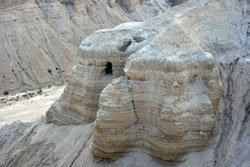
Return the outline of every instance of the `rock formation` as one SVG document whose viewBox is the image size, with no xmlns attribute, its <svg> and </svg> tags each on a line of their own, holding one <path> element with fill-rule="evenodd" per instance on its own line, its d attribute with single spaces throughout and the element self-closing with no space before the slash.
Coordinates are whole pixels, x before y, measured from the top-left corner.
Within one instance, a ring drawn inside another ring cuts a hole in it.
<svg viewBox="0 0 250 167">
<path fill-rule="evenodd" d="M 174 160 L 192 149 L 205 147 L 211 139 L 215 125 L 215 115 L 222 91 L 219 73 L 215 60 L 212 54 L 204 52 L 201 47 L 194 42 L 182 28 L 179 22 L 184 22 L 182 17 L 175 19 L 176 15 L 172 16 L 168 13 L 169 19 L 157 22 L 162 23 L 171 22 L 175 24 L 165 25 L 166 30 L 159 26 L 148 27 L 139 23 L 119 25 L 115 30 L 101 30 L 87 37 L 81 44 L 78 51 L 79 63 L 73 70 L 73 77 L 60 100 L 47 112 L 47 121 L 61 125 L 66 124 L 80 124 L 94 121 L 98 110 L 96 125 L 94 131 L 94 151 L 96 155 L 105 158 L 116 158 L 127 152 L 138 150 L 144 151 L 151 155 L 164 160 Z M 128 76 L 113 80 L 112 84 L 108 85 L 112 79 L 125 75 Z M 191 9 L 190 13 L 198 9 Z"/>
<path fill-rule="evenodd" d="M 103 30 L 96 32 L 85 39 L 81 44 L 78 51 L 78 65 L 73 68 L 73 76 L 60 100 L 54 104 L 47 114 L 47 121 L 60 125 L 75 124 L 85 124 L 77 125 L 59 126 L 52 124 L 37 123 L 17 141 L 14 145 L 10 145 L 3 137 L 7 130 L 0 137 L 11 148 L 3 148 L 8 153 L 0 154 L 1 166 L 84 166 L 165 166 L 146 157 L 143 153 L 164 161 L 179 162 L 174 166 L 181 167 L 248 167 L 250 163 L 249 159 L 250 149 L 250 113 L 250 76 L 249 2 L 235 0 L 231 1 L 223 0 L 193 0 L 170 9 L 160 16 L 142 23 L 125 23 L 111 30 Z M 119 157 L 124 157 L 115 161 L 101 161 L 102 157 L 114 159 Z M 97 157 L 93 157 L 92 150 Z M 15 129 L 11 125 L 9 129 Z M 138 160 L 141 164 L 137 165 Z"/>
<path fill-rule="evenodd" d="M 203 44 L 207 39 L 206 33 L 210 34 L 209 30 L 214 29 L 221 34 L 225 29 L 218 25 L 211 24 L 211 20 L 235 22 L 226 11 L 220 4 L 207 5 L 202 3 L 194 7 L 188 5 L 181 6 L 172 11 L 170 10 L 160 17 L 144 23 L 132 23 L 120 25 L 113 30 L 101 30 L 91 35 L 82 42 L 78 50 L 79 64 L 73 70 L 73 77 L 60 100 L 51 107 L 47 114 L 47 121 L 61 125 L 68 124 L 80 124 L 96 120 L 96 125 L 94 129 L 94 153 L 99 157 L 112 159 L 120 156 L 127 152 L 140 150 L 160 159 L 176 161 L 190 150 L 204 148 L 211 140 L 215 127 L 217 110 L 222 91 L 219 71 L 213 53 L 205 51 L 208 44 Z M 191 17 L 202 10 L 221 14 L 221 20 L 203 15 L 199 17 Z M 188 12 L 175 13 L 177 9 Z M 197 20 L 203 20 L 203 25 Z M 120 76 L 127 76 L 116 79 Z"/>
<path fill-rule="evenodd" d="M 107 28 L 111 28 L 124 22 L 133 21 L 141 21 L 157 15 L 165 10 L 170 6 L 167 1 L 151 1 L 147 0 L 138 2 L 135 6 L 134 11 L 129 12 L 120 7 L 118 2 L 114 2 L 101 0 L 89 0 L 87 1 L 77 0 L 4 0 L 0 2 L 0 53 L 0 94 L 7 92 L 12 92 L 16 90 L 22 91 L 45 86 L 51 84 L 62 84 L 65 80 L 69 79 L 69 75 L 73 66 L 77 63 L 76 50 L 82 40 L 88 35 L 99 29 Z"/>
<path fill-rule="evenodd" d="M 124 70 L 126 77 L 122 77 L 115 79 L 102 91 L 99 101 L 99 109 L 97 113 L 96 124 L 94 131 L 94 141 L 93 146 L 94 152 L 98 157 L 114 159 L 121 156 L 125 153 L 139 150 L 159 159 L 171 161 L 178 161 L 181 156 L 192 150 L 203 148 L 208 144 L 211 139 L 215 125 L 215 117 L 222 91 L 222 85 L 220 81 L 219 71 L 214 56 L 210 53 L 206 52 L 184 28 L 191 21 L 197 22 L 197 18 L 189 19 L 186 18 L 202 9 L 191 8 L 186 12 L 182 14 L 170 14 L 157 24 L 165 25 L 162 30 L 158 25 L 152 30 L 159 32 L 152 41 L 130 56 L 126 62 Z M 208 7 L 203 7 L 213 11 L 222 11 L 219 7 L 215 9 Z M 205 24 L 209 28 L 213 29 L 213 25 Z M 206 20 L 202 16 L 198 19 Z"/>
<path fill-rule="evenodd" d="M 80 124 L 84 122 L 91 122 L 95 120 L 96 116 L 96 112 L 98 109 L 98 102 L 101 91 L 109 84 L 111 80 L 124 75 L 123 69 L 128 56 L 135 52 L 139 48 L 147 43 L 152 37 L 154 33 L 147 33 L 149 32 L 133 29 L 127 29 L 120 30 L 117 27 L 117 30 L 101 30 L 94 33 L 84 40 L 78 50 L 79 64 L 73 68 L 73 75 L 60 100 L 53 105 L 47 113 L 47 121 L 59 124 Z M 137 25 L 141 23 L 133 23 Z"/>
<path fill-rule="evenodd" d="M 221 88 L 219 78 L 219 72 L 212 54 L 204 53 L 200 50 L 195 51 L 190 54 L 183 52 L 179 55 L 168 54 L 169 47 L 162 47 L 162 43 L 159 43 L 162 48 L 155 46 L 150 49 L 131 56 L 126 64 L 125 73 L 127 77 L 123 77 L 116 79 L 102 91 L 99 102 L 99 109 L 97 113 L 96 125 L 94 131 L 94 151 L 96 155 L 105 158 L 115 158 L 123 155 L 116 152 L 123 153 L 140 150 L 160 159 L 176 161 L 176 158 L 196 148 L 202 148 L 208 144 L 213 132 L 215 125 L 215 117 L 216 111 L 221 95 Z"/>
<path fill-rule="evenodd" d="M 144 166 L 163 167 L 166 165 L 159 163 L 146 154 L 140 153 L 132 153 L 125 157 L 113 162 L 109 162 L 101 161 L 101 159 L 95 157 L 92 153 L 92 140 L 93 122 L 87 125 L 71 126 L 57 126 L 53 124 L 35 123 L 28 123 L 16 122 L 11 125 L 6 126 L 0 130 L 0 167 L 30 167 L 34 166 L 39 167 L 108 167 Z"/>
<path fill-rule="evenodd" d="M 240 16 L 228 11 L 227 3 L 200 3 L 198 6 L 194 5 L 188 6 L 190 1 L 186 7 L 182 6 L 169 11 L 161 17 L 147 22 L 145 24 L 150 24 L 153 29 L 159 33 L 154 37 L 152 41 L 130 56 L 126 62 L 124 70 L 126 77 L 122 77 L 114 80 L 101 93 L 94 132 L 93 147 L 95 155 L 99 157 L 112 159 L 122 156 L 128 152 L 139 150 L 159 159 L 174 161 L 182 160 L 181 156 L 193 150 L 205 147 L 210 143 L 216 124 L 217 109 L 221 95 L 220 75 L 217 65 L 225 63 L 225 59 L 233 60 L 232 66 L 238 62 L 241 56 L 245 57 L 249 56 L 246 52 L 235 57 L 228 52 L 243 50 L 238 45 L 242 39 L 238 33 L 238 25 Z M 248 119 L 249 114 L 249 101 L 244 104 L 245 119 Z M 246 81 L 241 80 L 241 82 L 246 84 L 243 89 L 246 90 L 250 88 Z M 222 164 L 229 167 L 230 162 L 226 163 L 222 161 L 216 165 Z M 248 59 L 243 59 L 241 63 L 247 65 Z M 249 99 L 249 92 L 247 95 L 239 99 Z M 216 15 L 207 15 L 203 13 L 213 13 Z M 172 12 L 178 10 L 183 12 L 178 13 Z M 227 109 L 227 103 L 223 104 Z M 158 27 L 162 24 L 162 29 Z M 241 126 L 246 126 L 244 122 Z"/>
</svg>

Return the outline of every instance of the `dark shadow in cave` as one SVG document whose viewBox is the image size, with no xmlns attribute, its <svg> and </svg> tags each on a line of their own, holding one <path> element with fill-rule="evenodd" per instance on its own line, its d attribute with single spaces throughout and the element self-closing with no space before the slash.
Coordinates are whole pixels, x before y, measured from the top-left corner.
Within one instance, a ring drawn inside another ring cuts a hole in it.
<svg viewBox="0 0 250 167">
<path fill-rule="evenodd" d="M 111 62 L 107 62 L 106 69 L 105 70 L 105 74 L 108 75 L 112 75 L 113 73 L 112 67 L 112 63 Z"/>
</svg>

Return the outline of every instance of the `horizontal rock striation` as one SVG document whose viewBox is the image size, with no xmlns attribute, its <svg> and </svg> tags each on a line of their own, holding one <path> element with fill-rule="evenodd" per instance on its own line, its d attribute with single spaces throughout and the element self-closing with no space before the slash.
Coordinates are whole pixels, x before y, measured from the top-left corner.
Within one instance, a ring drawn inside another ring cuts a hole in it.
<svg viewBox="0 0 250 167">
<path fill-rule="evenodd" d="M 56 113 L 52 111 L 52 123 L 56 120 L 74 123 L 78 120 L 83 123 L 86 117 L 70 109 L 63 111 L 63 99 L 70 108 L 77 106 L 74 102 L 77 98 L 88 101 L 87 95 L 83 98 L 85 91 L 89 94 L 93 93 L 94 84 L 101 85 L 98 75 L 101 79 L 106 74 L 117 74 L 114 69 L 115 60 L 123 59 L 122 54 L 126 57 L 119 73 L 104 89 L 100 95 L 96 122 L 78 126 L 59 126 L 42 122 L 26 123 L 17 122 L 0 129 L 0 167 L 58 166 L 87 167 L 126 167 L 130 166 L 147 167 L 169 166 L 184 167 L 248 167 L 250 163 L 250 127 L 250 61 L 249 14 L 249 2 L 245 0 L 219 0 L 196 0 L 173 8 L 163 15 L 143 23 L 129 23 L 120 25 L 113 30 L 99 31 L 94 34 L 84 41 L 79 51 L 79 64 L 74 69 L 74 76 L 60 101 Z M 158 163 L 148 155 L 163 160 L 170 160 L 169 165 Z M 106 161 L 101 158 L 115 158 L 126 155 L 115 161 Z M 92 80 L 87 80 L 81 83 L 86 75 Z M 86 103 L 81 102 L 79 106 L 84 107 Z M 181 163 L 172 162 L 182 160 Z M 91 78 L 89 74 L 94 74 Z M 88 88 L 84 83 L 88 83 Z M 94 88 L 99 91 L 99 87 Z M 67 100 L 72 100 L 70 104 Z M 206 149 L 201 149 L 208 145 Z"/>
<path fill-rule="evenodd" d="M 100 97 L 95 129 L 94 130 L 94 151 L 96 155 L 105 158 L 116 158 L 127 152 L 139 150 L 143 151 L 157 158 L 165 160 L 177 161 L 180 156 L 185 154 L 191 150 L 203 148 L 207 145 L 213 135 L 213 131 L 215 127 L 215 115 L 222 91 L 222 86 L 220 80 L 219 72 L 213 56 L 200 50 L 195 49 L 191 52 L 192 48 L 189 48 L 189 54 L 182 49 L 174 55 L 168 53 L 169 48 L 161 42 L 151 47 L 145 47 L 129 57 L 124 70 L 127 77 L 123 77 L 113 80 L 103 91 Z M 180 45 L 180 48 L 185 47 Z"/>
<path fill-rule="evenodd" d="M 199 4 L 197 8 L 192 5 L 179 7 L 179 11 L 186 11 L 182 13 L 177 13 L 169 11 L 167 17 L 148 21 L 144 25 L 151 25 L 151 31 L 155 31 L 159 32 L 152 41 L 130 56 L 127 61 L 124 69 L 125 77 L 121 77 L 112 81 L 101 93 L 99 101 L 99 109 L 97 113 L 96 124 L 94 130 L 93 151 L 98 157 L 115 159 L 124 155 L 129 152 L 138 151 L 145 152 L 158 159 L 169 161 L 183 161 L 182 156 L 188 153 L 192 150 L 199 150 L 208 146 L 211 142 L 213 138 L 216 125 L 216 117 L 218 114 L 218 107 L 222 94 L 222 85 L 221 78 L 214 54 L 213 50 L 208 48 L 212 46 L 207 40 L 208 37 L 213 42 L 213 38 L 210 33 L 212 29 L 216 29 L 217 34 L 225 33 L 223 27 L 227 25 L 214 24 L 213 21 L 219 22 L 223 19 L 230 21 L 230 13 L 225 14 L 225 9 L 217 3 L 212 4 L 214 5 Z M 221 19 L 208 18 L 204 15 L 196 16 L 202 9 L 208 12 L 220 13 Z M 222 38 L 229 38 L 224 34 Z M 227 35 L 231 34 L 230 30 Z M 204 50 L 211 51 L 210 53 Z"/>
<path fill-rule="evenodd" d="M 142 32 L 139 30 L 131 29 L 129 30 L 104 30 L 98 31 L 89 36 L 82 42 L 78 50 L 79 64 L 73 68 L 72 78 L 66 88 L 62 96 L 50 109 L 47 113 L 47 121 L 55 123 L 60 125 L 65 124 L 80 124 L 84 122 L 93 122 L 96 117 L 96 113 L 98 109 L 98 102 L 101 91 L 109 84 L 111 80 L 124 75 L 123 69 L 128 56 L 132 54 L 148 41 L 154 33 Z"/>
<path fill-rule="evenodd" d="M 232 56 L 236 49 L 240 49 L 240 37 L 237 33 L 239 16 L 229 10 L 228 3 L 212 1 L 208 2 L 204 1 L 191 1 L 169 10 L 163 15 L 142 23 L 126 23 L 118 26 L 112 30 L 101 30 L 91 35 L 83 41 L 78 51 L 78 64 L 73 70 L 74 75 L 60 100 L 51 107 L 47 114 L 47 121 L 60 125 L 69 124 L 80 124 L 96 120 L 93 135 L 93 150 L 96 157 L 115 159 L 130 152 L 139 151 L 146 153 L 158 159 L 166 161 L 184 161 L 183 156 L 192 151 L 200 150 L 212 143 L 215 135 L 220 129 L 217 123 L 220 113 L 218 106 L 226 105 L 228 100 L 221 101 L 223 89 L 222 84 L 227 85 L 230 80 L 225 77 L 230 73 L 224 72 L 227 68 L 227 62 L 234 61 L 228 64 L 231 69 L 239 59 Z M 215 152 L 214 156 L 219 155 Z"/>
<path fill-rule="evenodd" d="M 29 89 L 35 89 L 51 85 L 60 85 L 69 79 L 72 67 L 77 63 L 77 59 L 76 52 L 82 40 L 88 35 L 100 29 L 107 28 L 111 28 L 122 23 L 132 21 L 141 21 L 155 16 L 166 10 L 169 6 L 165 1 L 154 3 L 150 1 L 145 2 L 143 1 L 136 4 L 135 14 L 131 14 L 118 5 L 115 1 L 112 8 L 107 1 L 101 0 L 49 0 L 2 0 L 0 3 L 0 53 L 0 95 L 6 92 L 25 91 Z M 160 9 L 159 5 L 164 7 Z M 145 3 L 148 5 L 143 5 Z"/>
</svg>

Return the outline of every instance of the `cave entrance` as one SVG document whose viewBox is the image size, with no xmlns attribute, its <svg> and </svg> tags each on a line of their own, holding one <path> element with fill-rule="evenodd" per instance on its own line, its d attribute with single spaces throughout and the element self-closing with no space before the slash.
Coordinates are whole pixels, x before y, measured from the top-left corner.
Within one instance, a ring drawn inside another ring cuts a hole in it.
<svg viewBox="0 0 250 167">
<path fill-rule="evenodd" d="M 112 67 L 112 63 L 110 62 L 108 62 L 106 66 L 105 73 L 107 75 L 112 75 L 113 73 Z"/>
</svg>

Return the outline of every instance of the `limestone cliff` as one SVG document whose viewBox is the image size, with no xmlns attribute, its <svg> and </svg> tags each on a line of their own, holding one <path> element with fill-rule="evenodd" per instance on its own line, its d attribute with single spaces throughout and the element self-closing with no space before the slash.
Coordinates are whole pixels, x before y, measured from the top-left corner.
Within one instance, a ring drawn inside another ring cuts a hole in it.
<svg viewBox="0 0 250 167">
<path fill-rule="evenodd" d="M 84 166 L 167 166 L 157 162 L 143 153 L 162 160 L 171 166 L 184 167 L 248 167 L 250 163 L 249 159 L 250 149 L 250 106 L 250 76 L 249 2 L 235 0 L 231 1 L 223 0 L 192 0 L 182 5 L 172 8 L 160 16 L 142 23 L 126 23 L 118 26 L 114 29 L 97 31 L 85 39 L 81 44 L 78 50 L 78 65 L 73 68 L 73 76 L 60 100 L 51 107 L 47 114 L 47 121 L 55 124 L 36 123 L 20 137 L 10 135 L 15 133 L 7 132 L 8 128 L 15 130 L 15 123 L 0 133 L 0 139 L 3 138 L 3 149 L 7 153 L 0 154 L 1 166 Z M 17 142 L 10 144 L 6 139 L 5 135 L 9 135 Z M 109 158 L 114 159 L 123 157 L 115 161 L 106 161 L 101 158 Z M 69 126 L 58 126 L 54 124 L 65 125 Z M 85 124 L 76 126 L 71 124 Z"/>
<path fill-rule="evenodd" d="M 96 116 L 96 112 L 98 109 L 98 102 L 101 92 L 110 82 L 113 79 L 124 75 L 123 69 L 126 61 L 129 56 L 150 41 L 154 33 L 148 33 L 139 29 L 125 29 L 121 30 L 117 29 L 118 30 L 101 30 L 94 33 L 84 40 L 78 50 L 79 64 L 73 68 L 73 75 L 60 100 L 54 105 L 51 108 L 47 113 L 48 121 L 62 125 L 65 124 L 80 124 L 84 122 L 91 122 L 95 120 Z M 129 23 L 129 25 L 134 24 L 139 25 L 142 23 Z"/>
<path fill-rule="evenodd" d="M 22 91 L 45 86 L 51 84 L 61 84 L 68 79 L 71 72 L 72 67 L 77 63 L 76 50 L 80 43 L 86 36 L 99 29 L 106 28 L 111 28 L 124 22 L 133 21 L 141 21 L 157 15 L 161 13 L 171 6 L 167 1 L 151 1 L 147 0 L 138 2 L 132 5 L 134 8 L 128 11 L 121 7 L 120 3 L 111 1 L 101 0 L 90 0 L 86 1 L 78 0 L 70 1 L 72 0 L 4 0 L 0 2 L 0 60 L 0 94 L 7 92 L 12 92 L 16 90 Z"/>
<path fill-rule="evenodd" d="M 239 49 L 240 38 L 237 25 L 239 16 L 229 10 L 227 4 L 222 2 L 197 2 L 193 1 L 169 10 L 161 16 L 142 23 L 134 23 L 122 24 L 112 30 L 101 30 L 91 35 L 82 42 L 78 50 L 79 64 L 73 70 L 73 77 L 60 100 L 51 107 L 47 114 L 47 121 L 61 125 L 68 124 L 80 124 L 96 120 L 94 131 L 93 148 L 96 155 L 103 158 L 117 158 L 128 152 L 140 150 L 160 159 L 175 161 L 181 160 L 180 158 L 191 150 L 198 150 L 207 146 L 215 135 L 216 118 L 220 112 L 218 107 L 222 93 L 222 81 L 224 74 L 219 73 L 219 65 L 225 61 L 222 56 L 229 60 L 234 58 L 226 52 L 220 53 L 216 48 L 221 48 L 228 50 Z M 116 79 L 120 76 L 127 76 Z M 113 79 L 112 83 L 108 84 Z"/>
</svg>

